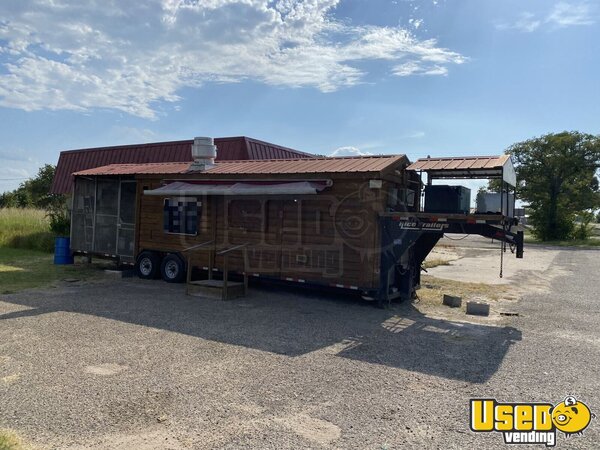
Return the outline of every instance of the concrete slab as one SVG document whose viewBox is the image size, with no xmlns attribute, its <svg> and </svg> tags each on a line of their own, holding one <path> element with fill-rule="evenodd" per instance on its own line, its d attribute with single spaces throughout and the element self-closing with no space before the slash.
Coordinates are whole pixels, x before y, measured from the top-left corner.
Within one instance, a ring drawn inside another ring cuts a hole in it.
<svg viewBox="0 0 600 450">
<path fill-rule="evenodd" d="M 526 246 L 523 259 L 518 259 L 509 251 L 504 254 L 503 278 L 499 278 L 500 268 L 500 244 L 495 248 L 481 249 L 469 247 L 456 248 L 455 250 L 460 258 L 453 261 L 449 261 L 447 265 L 441 265 L 427 270 L 429 274 L 438 278 L 460 281 L 493 284 L 509 284 L 518 280 L 526 272 L 533 272 L 540 273 L 549 271 L 555 258 L 561 250 L 546 249 Z"/>
</svg>

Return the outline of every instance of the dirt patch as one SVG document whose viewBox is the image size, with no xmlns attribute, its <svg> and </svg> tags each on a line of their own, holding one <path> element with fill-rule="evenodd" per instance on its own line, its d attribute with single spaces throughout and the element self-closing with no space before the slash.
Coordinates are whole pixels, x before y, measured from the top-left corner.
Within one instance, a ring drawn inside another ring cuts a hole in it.
<svg viewBox="0 0 600 450">
<path fill-rule="evenodd" d="M 67 447 L 67 450 L 87 450 L 92 449 L 97 450 L 109 448 L 115 450 L 128 450 L 132 449 L 141 450 L 153 450 L 157 449 L 170 450 L 178 450 L 190 447 L 184 445 L 166 430 L 162 429 L 148 430 L 142 432 L 129 434 L 111 434 L 106 436 L 101 439 L 93 441 L 84 446 L 77 445 Z"/>
<path fill-rule="evenodd" d="M 513 312 L 516 302 L 527 293 L 547 292 L 556 276 L 565 275 L 565 269 L 553 263 L 560 251 L 537 248 L 527 248 L 523 259 L 518 259 L 509 251 L 504 253 L 503 270 L 503 277 L 500 279 L 500 246 L 482 243 L 476 238 L 469 237 L 433 250 L 426 261 L 431 265 L 426 274 L 422 276 L 421 288 L 418 292 L 420 302 L 416 306 L 422 313 L 446 319 L 474 322 L 488 321 L 501 323 L 506 320 L 506 316 L 500 314 L 508 311 Z M 490 318 L 479 318 L 465 315 L 466 301 L 484 301 L 490 304 Z M 442 305 L 443 294 L 458 296 L 463 300 L 461 308 L 450 308 Z"/>
<path fill-rule="evenodd" d="M 102 376 L 109 376 L 117 374 L 128 368 L 127 366 L 117 365 L 119 364 L 106 363 L 108 364 L 102 364 L 95 366 L 87 366 L 83 369 L 85 373 L 90 374 Z"/>
<path fill-rule="evenodd" d="M 493 286 L 484 283 L 466 282 L 440 278 L 428 275 L 424 275 L 421 281 L 421 288 L 418 292 L 419 297 L 423 303 L 437 303 L 441 302 L 443 294 L 447 294 L 462 297 L 464 306 L 465 299 L 474 300 L 478 299 L 485 301 L 497 301 L 501 299 L 516 299 L 513 289 L 508 285 Z"/>
<path fill-rule="evenodd" d="M 19 380 L 21 376 L 20 374 L 13 374 L 11 375 L 5 376 L 1 378 L 0 377 L 0 382 L 4 383 L 5 385 L 9 385 Z"/>
<path fill-rule="evenodd" d="M 469 283 L 440 279 L 430 276 L 424 276 L 415 306 L 420 312 L 432 318 L 469 323 L 504 323 L 507 319 L 499 313 L 512 309 L 519 297 L 519 293 L 510 285 L 491 286 L 481 283 Z M 485 302 L 490 304 L 490 315 L 486 317 L 479 317 L 466 314 L 466 302 L 471 300 Z M 452 308 L 442 304 L 443 294 L 458 296 L 462 298 L 462 305 L 458 308 Z M 402 328 L 402 323 L 394 326 Z"/>
<path fill-rule="evenodd" d="M 295 433 L 304 438 L 321 445 L 328 445 L 341 437 L 341 429 L 336 425 L 328 421 L 320 419 L 304 414 L 300 414 L 288 417 L 275 420 L 291 430 Z"/>
<path fill-rule="evenodd" d="M 428 255 L 423 263 L 423 268 L 428 269 L 433 268 L 438 266 L 447 265 L 461 257 L 457 251 L 456 248 L 447 246 L 439 247 L 441 246 L 436 246 Z"/>
</svg>

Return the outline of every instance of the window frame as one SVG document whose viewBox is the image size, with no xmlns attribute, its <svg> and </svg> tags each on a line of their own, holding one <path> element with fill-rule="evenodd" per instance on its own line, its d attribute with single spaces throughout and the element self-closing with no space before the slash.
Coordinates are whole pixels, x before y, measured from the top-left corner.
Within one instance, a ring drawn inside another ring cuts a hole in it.
<svg viewBox="0 0 600 450">
<path fill-rule="evenodd" d="M 200 223 L 202 212 L 202 201 L 199 201 L 197 197 L 193 196 L 171 196 L 163 199 L 163 207 L 162 211 L 163 221 L 162 228 L 164 234 L 173 235 L 194 236 L 198 236 L 200 228 Z M 184 202 L 186 208 L 188 203 L 196 203 L 196 229 L 194 233 L 169 231 L 167 226 L 165 228 L 165 209 L 168 201 Z"/>
</svg>

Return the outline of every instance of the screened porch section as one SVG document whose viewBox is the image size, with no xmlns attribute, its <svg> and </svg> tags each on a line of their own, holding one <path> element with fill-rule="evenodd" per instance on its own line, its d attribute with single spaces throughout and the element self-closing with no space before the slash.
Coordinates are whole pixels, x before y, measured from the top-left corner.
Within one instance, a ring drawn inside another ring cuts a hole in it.
<svg viewBox="0 0 600 450">
<path fill-rule="evenodd" d="M 113 257 L 119 256 L 125 260 L 134 258 L 135 210 L 136 183 L 133 179 L 115 178 L 77 177 L 73 197 L 71 235 L 71 247 L 73 251 L 80 252 L 95 253 Z"/>
</svg>

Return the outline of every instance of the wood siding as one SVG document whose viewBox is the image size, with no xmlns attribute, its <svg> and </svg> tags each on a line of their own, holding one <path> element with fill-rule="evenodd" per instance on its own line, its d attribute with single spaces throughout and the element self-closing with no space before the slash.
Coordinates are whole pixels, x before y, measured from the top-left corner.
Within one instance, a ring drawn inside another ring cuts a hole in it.
<svg viewBox="0 0 600 450">
<path fill-rule="evenodd" d="M 164 197 L 143 195 L 143 189 L 154 189 L 161 186 L 161 180 L 156 178 L 138 179 L 138 210 L 137 249 L 170 252 L 179 252 L 191 246 L 208 241 L 215 241 L 213 248 L 223 249 L 240 244 L 248 244 L 250 273 L 312 282 L 374 288 L 379 284 L 380 239 L 377 218 L 387 205 L 386 191 L 396 183 L 386 182 L 383 189 L 370 189 L 368 179 L 359 177 L 333 178 L 333 186 L 316 195 L 293 196 L 229 197 L 220 196 L 196 197 L 202 203 L 197 236 L 167 234 L 163 230 L 163 209 Z M 243 271 L 242 252 L 232 252 L 228 260 L 230 270 Z M 193 258 L 199 265 L 208 266 L 208 252 L 202 251 Z M 216 256 L 215 267 L 223 268 L 222 256 Z"/>
</svg>

